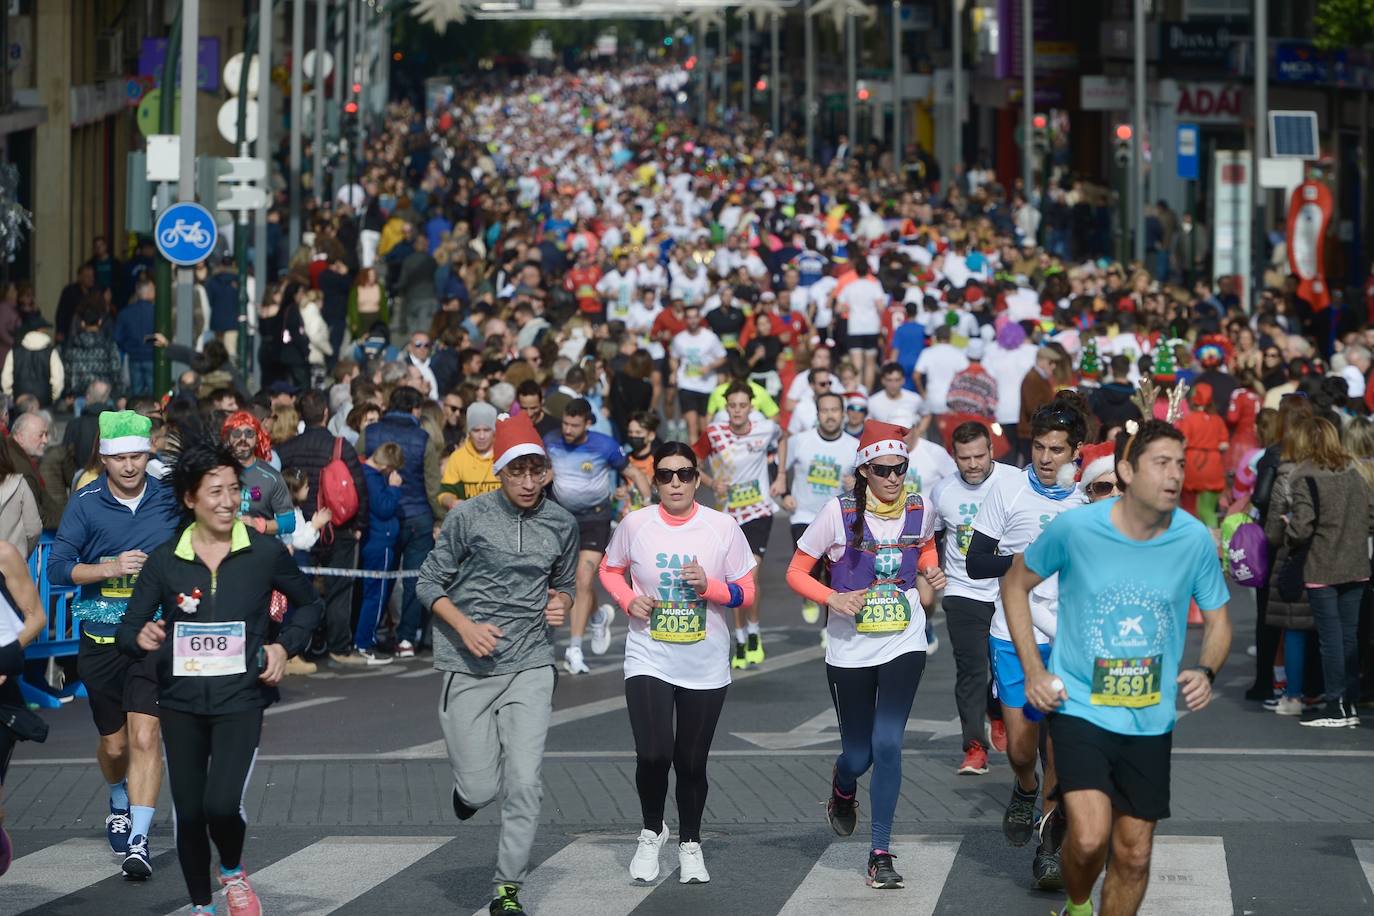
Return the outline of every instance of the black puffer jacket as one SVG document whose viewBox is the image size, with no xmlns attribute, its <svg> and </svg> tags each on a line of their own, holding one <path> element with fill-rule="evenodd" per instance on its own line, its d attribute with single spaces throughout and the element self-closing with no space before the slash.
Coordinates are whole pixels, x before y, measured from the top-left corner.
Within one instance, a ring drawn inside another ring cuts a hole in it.
<svg viewBox="0 0 1374 916">
<path fill-rule="evenodd" d="M 115 635 L 119 651 L 138 659 L 148 655 L 137 643 L 138 634 L 161 607 L 167 637 L 156 653 L 161 706 L 196 715 L 219 715 L 266 707 L 280 698 L 277 689 L 260 683 L 259 649 L 269 643 L 279 643 L 290 657 L 304 651 L 322 615 L 323 603 L 314 588 L 277 538 L 257 534 L 236 521 L 231 550 L 214 574 L 195 554 L 190 541 L 193 525 L 152 552 L 138 577 L 124 617 Z M 245 623 L 245 673 L 216 676 L 179 676 L 173 668 L 176 623 L 219 623 L 240 621 Z M 270 595 L 274 589 L 284 593 L 295 609 L 274 640 L 271 636 Z M 178 600 L 198 591 L 200 596 L 192 614 Z"/>
</svg>

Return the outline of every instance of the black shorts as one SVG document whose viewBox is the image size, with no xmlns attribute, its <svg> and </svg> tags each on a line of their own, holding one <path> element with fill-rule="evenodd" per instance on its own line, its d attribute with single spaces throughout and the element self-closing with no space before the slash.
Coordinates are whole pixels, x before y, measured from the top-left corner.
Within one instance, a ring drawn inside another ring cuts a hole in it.
<svg viewBox="0 0 1374 916">
<path fill-rule="evenodd" d="M 1170 779 L 1172 732 L 1151 736 L 1136 736 L 1116 734 L 1078 717 L 1059 714 L 1049 717 L 1050 736 L 1052 741 L 1060 795 L 1077 790 L 1096 790 L 1107 794 L 1114 809 L 1143 820 L 1156 821 L 1170 818 Z"/>
<path fill-rule="evenodd" d="M 121 653 L 114 644 L 98 643 L 83 633 L 78 647 L 78 674 L 86 690 L 93 719 L 100 735 L 111 735 L 124 727 L 127 713 L 140 713 L 152 716 L 158 716 L 159 685 L 156 674 L 156 660 L 152 655 L 137 661 Z"/>
<path fill-rule="evenodd" d="M 879 339 L 879 335 L 875 334 L 869 334 L 865 335 L 849 335 L 847 342 L 847 349 L 851 351 L 856 350 L 877 351 L 879 348 L 878 343 Z"/>
<path fill-rule="evenodd" d="M 740 526 L 753 554 L 761 558 L 765 556 L 772 523 L 772 516 L 768 515 L 745 522 Z"/>
<path fill-rule="evenodd" d="M 707 412 L 707 407 L 710 395 L 703 393 L 679 388 L 678 393 L 679 407 L 683 413 L 694 412 L 704 416 Z"/>
<path fill-rule="evenodd" d="M 599 553 L 604 553 L 608 545 L 611 533 L 611 525 L 610 519 L 578 519 L 579 541 L 579 551 L 593 551 Z"/>
</svg>

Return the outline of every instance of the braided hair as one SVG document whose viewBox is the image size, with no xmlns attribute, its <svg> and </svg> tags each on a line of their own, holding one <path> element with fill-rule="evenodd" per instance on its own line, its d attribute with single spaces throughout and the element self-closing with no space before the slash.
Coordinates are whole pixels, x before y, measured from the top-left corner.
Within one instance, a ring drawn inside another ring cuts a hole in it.
<svg viewBox="0 0 1374 916">
<path fill-rule="evenodd" d="M 864 533 L 867 490 L 867 475 L 858 473 L 856 469 L 854 489 L 852 493 L 856 506 L 856 510 L 851 529 L 851 542 L 850 546 L 856 549 L 860 548 L 864 538 Z"/>
</svg>

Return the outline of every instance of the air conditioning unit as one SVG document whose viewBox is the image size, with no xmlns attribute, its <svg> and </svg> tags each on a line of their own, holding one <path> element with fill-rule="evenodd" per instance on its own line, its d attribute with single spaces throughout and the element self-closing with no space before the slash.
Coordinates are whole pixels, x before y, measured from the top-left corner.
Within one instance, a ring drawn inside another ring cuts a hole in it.
<svg viewBox="0 0 1374 916">
<path fill-rule="evenodd" d="M 102 79 L 122 75 L 124 64 L 124 34 L 122 29 L 106 29 L 97 34 L 95 59 L 96 77 Z"/>
</svg>

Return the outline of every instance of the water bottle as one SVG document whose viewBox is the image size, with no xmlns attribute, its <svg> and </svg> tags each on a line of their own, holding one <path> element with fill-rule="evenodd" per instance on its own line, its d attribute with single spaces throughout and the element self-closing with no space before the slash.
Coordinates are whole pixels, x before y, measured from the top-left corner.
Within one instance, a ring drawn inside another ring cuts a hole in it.
<svg viewBox="0 0 1374 916">
<path fill-rule="evenodd" d="M 1026 720 L 1033 723 L 1040 722 L 1045 718 L 1046 714 L 1028 700 L 1023 706 L 1023 715 Z M 1052 683 L 1053 690 L 1061 691 L 1065 688 L 1061 679 L 1055 678 Z"/>
</svg>

